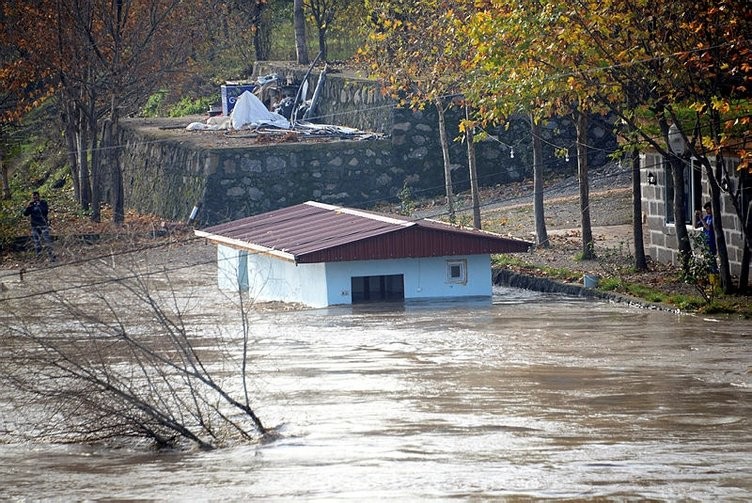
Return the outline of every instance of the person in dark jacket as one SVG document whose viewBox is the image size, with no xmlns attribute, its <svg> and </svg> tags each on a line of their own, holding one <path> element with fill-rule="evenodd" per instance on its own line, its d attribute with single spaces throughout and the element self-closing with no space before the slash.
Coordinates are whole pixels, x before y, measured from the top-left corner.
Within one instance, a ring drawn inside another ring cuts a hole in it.
<svg viewBox="0 0 752 503">
<path fill-rule="evenodd" d="M 35 191 L 32 195 L 32 200 L 27 206 L 24 211 L 24 215 L 30 217 L 30 221 L 32 233 L 32 238 L 36 254 L 40 256 L 43 248 L 46 249 L 48 257 L 51 261 L 55 262 L 55 256 L 52 249 L 52 242 L 49 231 L 48 205 L 46 201 L 40 198 L 39 192 Z"/>
</svg>

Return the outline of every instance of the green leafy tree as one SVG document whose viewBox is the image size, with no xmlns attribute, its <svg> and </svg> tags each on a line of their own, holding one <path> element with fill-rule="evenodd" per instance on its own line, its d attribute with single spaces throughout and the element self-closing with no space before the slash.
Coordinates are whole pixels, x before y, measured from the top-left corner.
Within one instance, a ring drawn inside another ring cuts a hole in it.
<svg viewBox="0 0 752 503">
<path fill-rule="evenodd" d="M 338 15 L 347 10 L 353 3 L 362 3 L 362 0 L 303 0 L 303 2 L 313 20 L 318 32 L 318 40 L 319 50 L 322 60 L 326 62 L 328 55 L 327 34 Z"/>
<path fill-rule="evenodd" d="M 721 215 L 721 181 L 729 177 L 726 156 L 740 154 L 743 159 L 739 169 L 749 169 L 749 155 L 735 143 L 748 134 L 751 71 L 749 34 L 752 27 L 752 10 L 748 2 L 733 1 L 667 2 L 631 2 L 618 0 L 598 2 L 580 0 L 573 3 L 560 20 L 561 40 L 578 40 L 592 48 L 587 59 L 573 67 L 573 73 L 593 98 L 621 117 L 642 145 L 650 146 L 670 161 L 675 187 L 683 187 L 685 166 L 691 157 L 704 171 L 709 185 L 714 214 Z M 684 191 L 675 190 L 674 215 L 683 269 L 687 269 L 691 248 L 684 221 Z M 722 219 L 716 218 L 716 235 L 722 288 L 726 294 L 733 291 Z M 750 209 L 736 204 L 739 221 L 745 222 Z M 728 194 L 734 204 L 741 200 L 741 187 L 737 187 L 737 194 Z M 673 135 L 684 148 L 671 148 Z M 748 228 L 745 233 L 746 249 L 750 244 Z M 559 49 L 566 50 L 567 44 L 560 44 Z"/>
<path fill-rule="evenodd" d="M 581 213 L 582 255 L 584 259 L 595 258 L 589 210 L 589 192 L 587 154 L 587 118 L 590 113 L 603 111 L 571 79 L 551 78 L 567 72 L 571 64 L 564 54 L 555 49 L 559 28 L 560 8 L 553 2 L 526 1 L 518 2 L 501 0 L 476 2 L 479 10 L 466 26 L 466 35 L 474 49 L 472 59 L 465 65 L 472 75 L 466 92 L 473 103 L 479 107 L 481 117 L 488 122 L 504 121 L 513 114 L 525 113 L 530 115 L 534 137 L 540 122 L 554 115 L 574 114 L 577 133 L 577 155 Z M 547 239 L 543 217 L 542 190 L 542 164 L 538 160 L 540 156 L 534 156 L 535 193 L 536 223 L 539 244 L 545 245 Z M 578 47 L 578 51 L 587 51 L 588 47 Z"/>
<path fill-rule="evenodd" d="M 262 16 L 264 12 L 268 7 L 268 0 L 235 0 L 237 4 L 242 4 L 242 11 L 246 15 L 242 17 L 248 25 L 248 29 L 253 33 L 253 43 L 256 60 L 264 60 L 268 59 L 268 48 L 261 36 L 259 26 L 263 20 Z"/>
<path fill-rule="evenodd" d="M 442 151 L 447 209 L 450 221 L 455 219 L 454 199 L 451 175 L 451 161 L 449 151 L 449 139 L 446 126 L 446 111 L 455 104 L 462 105 L 461 95 L 466 77 L 462 69 L 467 47 L 457 31 L 458 21 L 466 20 L 473 11 L 473 7 L 465 2 L 444 0 L 421 0 L 414 2 L 404 2 L 396 0 L 371 5 L 374 28 L 370 39 L 360 55 L 370 62 L 370 70 L 383 81 L 385 88 L 401 105 L 420 110 L 427 104 L 432 104 L 437 111 L 439 135 Z M 467 137 L 472 130 L 468 127 Z"/>
<path fill-rule="evenodd" d="M 525 3 L 491 0 L 478 3 L 484 8 L 468 28 L 479 51 L 473 68 L 478 74 L 477 95 L 486 97 L 487 111 L 504 110 L 509 101 L 526 103 L 547 111 L 576 103 L 584 109 L 609 112 L 618 116 L 628 127 L 631 148 L 649 146 L 669 160 L 676 187 L 683 187 L 684 166 L 690 155 L 703 167 L 709 181 L 715 213 L 720 214 L 720 182 L 727 174 L 723 158 L 731 150 L 742 155 L 741 169 L 747 169 L 749 153 L 734 141 L 749 135 L 733 129 L 748 130 L 749 119 L 748 106 L 750 75 L 750 5 L 744 1 L 653 2 L 617 0 L 564 2 L 559 0 Z M 717 234 L 722 286 L 726 292 L 730 290 L 727 255 L 721 222 Z M 677 239 L 685 270 L 691 249 L 686 226 L 676 225 Z M 669 134 L 675 124 L 686 148 L 681 155 L 669 148 Z M 677 189 L 674 204 L 674 218 L 677 223 L 685 222 L 683 192 Z M 742 222 L 748 221 L 743 209 L 739 216 Z M 694 111 L 693 117 L 686 118 L 688 110 Z"/>
</svg>

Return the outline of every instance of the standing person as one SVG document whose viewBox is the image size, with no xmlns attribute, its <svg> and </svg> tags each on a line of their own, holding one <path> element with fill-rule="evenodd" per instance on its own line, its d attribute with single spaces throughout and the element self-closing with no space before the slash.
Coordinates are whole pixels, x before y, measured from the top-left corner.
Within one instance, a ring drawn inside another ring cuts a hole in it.
<svg viewBox="0 0 752 503">
<path fill-rule="evenodd" d="M 24 211 L 24 215 L 30 217 L 30 221 L 32 233 L 32 238 L 36 254 L 39 257 L 42 251 L 42 247 L 46 249 L 50 261 L 55 262 L 55 256 L 52 249 L 52 243 L 49 231 L 48 206 L 47 202 L 40 197 L 39 191 L 34 191 L 32 195 L 32 201 L 29 203 Z"/>
<path fill-rule="evenodd" d="M 702 227 L 705 241 L 709 255 L 707 258 L 711 283 L 717 279 L 718 268 L 716 260 L 716 255 L 717 251 L 716 244 L 713 221 L 712 206 L 710 202 L 708 202 L 703 206 L 705 210 L 705 215 L 702 215 L 699 209 L 696 213 L 695 218 L 695 227 L 698 228 Z"/>
<path fill-rule="evenodd" d="M 715 256 L 717 252 L 713 223 L 712 207 L 710 202 L 708 202 L 703 206 L 705 210 L 705 214 L 704 217 L 698 209 L 695 215 L 695 227 L 698 228 L 702 227 L 706 244 L 711 254 Z"/>
</svg>

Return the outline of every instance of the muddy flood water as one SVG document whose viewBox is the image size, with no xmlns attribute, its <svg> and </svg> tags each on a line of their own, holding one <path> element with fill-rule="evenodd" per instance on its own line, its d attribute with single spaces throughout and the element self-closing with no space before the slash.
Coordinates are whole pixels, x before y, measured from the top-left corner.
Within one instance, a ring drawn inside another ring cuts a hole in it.
<svg viewBox="0 0 752 503">
<path fill-rule="evenodd" d="M 282 437 L 270 443 L 238 445 L 212 451 L 168 452 L 124 448 L 4 441 L 0 446 L 0 498 L 8 500 L 296 500 L 315 501 L 549 499 L 749 500 L 752 496 L 752 323 L 690 316 L 512 289 L 497 289 L 493 303 L 441 302 L 256 313 L 251 321 L 253 334 L 254 408 L 265 423 L 278 427 Z"/>
</svg>

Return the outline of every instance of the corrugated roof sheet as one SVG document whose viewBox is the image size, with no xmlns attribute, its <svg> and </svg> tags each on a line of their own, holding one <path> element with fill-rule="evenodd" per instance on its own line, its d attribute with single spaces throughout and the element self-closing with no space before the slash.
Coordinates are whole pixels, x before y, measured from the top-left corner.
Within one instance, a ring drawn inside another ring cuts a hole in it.
<svg viewBox="0 0 752 503">
<path fill-rule="evenodd" d="M 532 244 L 477 230 L 466 229 L 431 220 L 411 220 L 309 201 L 301 204 L 195 231 L 196 235 L 233 246 L 271 254 L 300 263 L 306 263 L 394 258 L 408 258 L 496 253 L 525 252 Z"/>
</svg>

